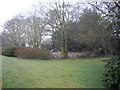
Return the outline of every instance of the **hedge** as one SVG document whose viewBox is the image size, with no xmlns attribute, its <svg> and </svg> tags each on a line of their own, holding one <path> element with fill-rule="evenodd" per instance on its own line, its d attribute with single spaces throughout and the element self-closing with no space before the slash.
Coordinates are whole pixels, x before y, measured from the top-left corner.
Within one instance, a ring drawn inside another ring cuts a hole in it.
<svg viewBox="0 0 120 90">
<path fill-rule="evenodd" d="M 7 56 L 14 57 L 15 56 L 14 52 L 15 54 L 15 49 L 18 47 L 2 47 L 2 55 Z"/>
<path fill-rule="evenodd" d="M 16 48 L 15 53 L 16 56 L 20 58 L 31 59 L 43 59 L 44 60 L 51 59 L 51 53 L 49 51 L 41 49 L 42 48 Z"/>
</svg>

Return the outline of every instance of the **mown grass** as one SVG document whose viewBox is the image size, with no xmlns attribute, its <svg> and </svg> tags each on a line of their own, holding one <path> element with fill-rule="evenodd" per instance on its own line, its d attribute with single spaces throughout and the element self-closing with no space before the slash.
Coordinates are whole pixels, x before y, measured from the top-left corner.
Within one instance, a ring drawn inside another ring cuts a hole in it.
<svg viewBox="0 0 120 90">
<path fill-rule="evenodd" d="M 2 56 L 0 54 L 0 89 L 2 89 Z M 0 51 L 1 51 L 1 50 L 0 49 Z"/>
<path fill-rule="evenodd" d="M 2 75 L 3 75 L 2 79 L 3 84 L 3 88 L 103 88 L 102 83 L 102 74 L 104 71 L 104 66 L 105 62 L 100 61 L 102 60 L 109 59 L 107 58 L 86 59 L 82 59 L 68 60 L 70 59 L 64 60 L 33 60 L 21 59 L 9 57 L 2 56 L 2 68 L 3 70 Z"/>
</svg>

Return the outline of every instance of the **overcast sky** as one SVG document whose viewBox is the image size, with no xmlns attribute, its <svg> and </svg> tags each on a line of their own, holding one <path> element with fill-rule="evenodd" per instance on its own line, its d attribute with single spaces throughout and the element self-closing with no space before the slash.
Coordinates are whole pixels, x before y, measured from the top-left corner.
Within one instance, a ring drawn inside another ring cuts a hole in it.
<svg viewBox="0 0 120 90">
<path fill-rule="evenodd" d="M 3 25 L 5 21 L 9 20 L 10 19 L 14 16 L 21 12 L 27 11 L 31 8 L 33 4 L 38 2 L 39 1 L 44 2 L 53 1 L 55 0 L 0 0 L 0 31 L 2 30 L 2 26 L 1 25 Z M 69 1 L 75 1 L 73 0 L 66 0 Z M 79 0 L 74 0 L 77 1 Z"/>
<path fill-rule="evenodd" d="M 29 10 L 32 5 L 39 0 L 0 0 L 0 32 L 2 28 L 1 25 L 3 25 L 4 22 L 10 19 L 14 16 L 21 12 Z"/>
<path fill-rule="evenodd" d="M 24 12 L 30 10 L 30 8 L 34 5 L 32 4 L 39 2 L 37 1 L 46 2 L 50 2 L 55 1 L 53 0 L 0 0 L 0 33 L 2 30 L 2 26 L 5 22 L 6 21 L 10 19 L 14 16 L 22 12 Z M 64 1 L 68 1 L 72 3 L 79 1 L 82 2 L 85 0 L 64 0 Z M 61 1 L 63 0 L 54 0 L 56 1 Z M 95 0 L 90 0 L 93 1 L 97 1 Z M 98 1 L 100 0 L 96 0 Z"/>
</svg>

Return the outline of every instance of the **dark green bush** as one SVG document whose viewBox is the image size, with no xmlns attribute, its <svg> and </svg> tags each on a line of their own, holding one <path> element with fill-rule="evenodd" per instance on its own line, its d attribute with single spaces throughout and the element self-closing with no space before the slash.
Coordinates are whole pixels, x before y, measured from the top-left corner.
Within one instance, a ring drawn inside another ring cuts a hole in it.
<svg viewBox="0 0 120 90">
<path fill-rule="evenodd" d="M 2 47 L 0 47 L 0 55 L 2 55 Z"/>
<path fill-rule="evenodd" d="M 120 82 L 120 57 L 114 57 L 105 65 L 106 69 L 104 75 L 104 80 L 103 78 L 104 86 L 105 86 L 109 88 L 119 88 Z"/>
<path fill-rule="evenodd" d="M 43 59 L 44 60 L 51 59 L 51 53 L 48 51 L 38 48 L 17 48 L 15 51 L 15 55 L 20 58 L 33 59 Z"/>
<path fill-rule="evenodd" d="M 2 50 L 2 55 L 13 57 L 15 56 L 14 51 L 15 53 L 15 49 L 18 47 L 3 47 Z"/>
</svg>

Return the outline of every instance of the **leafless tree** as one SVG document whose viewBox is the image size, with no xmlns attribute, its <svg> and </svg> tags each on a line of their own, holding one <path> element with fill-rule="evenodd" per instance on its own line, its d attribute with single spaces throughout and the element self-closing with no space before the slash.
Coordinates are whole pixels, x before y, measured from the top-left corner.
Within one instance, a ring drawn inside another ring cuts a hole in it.
<svg viewBox="0 0 120 90">
<path fill-rule="evenodd" d="M 7 37 L 12 41 L 13 45 L 18 46 L 22 46 L 22 45 L 24 42 L 24 26 L 25 28 L 24 23 L 24 17 L 17 15 L 19 16 L 14 17 L 10 20 L 6 22 L 5 23 L 3 27 L 4 27 L 3 33 L 6 33 L 7 35 L 3 37 Z"/>
<path fill-rule="evenodd" d="M 49 2 L 50 9 L 48 8 L 49 10 L 47 11 L 49 11 L 46 15 L 46 19 L 48 23 L 48 24 L 52 29 L 52 34 L 56 33 L 57 32 L 58 32 L 60 36 L 61 46 L 62 57 L 64 58 L 68 58 L 67 42 L 67 30 L 65 30 L 66 24 L 70 21 L 77 21 L 79 18 L 80 12 L 80 8 L 79 3 L 77 6 L 77 3 L 75 7 L 75 5 L 71 5 L 69 2 L 65 2 L 64 0 L 62 2 L 58 2 L 54 1 L 55 2 Z"/>
<path fill-rule="evenodd" d="M 25 31 L 26 35 L 26 42 L 29 46 L 33 47 L 37 48 L 35 47 L 40 48 L 41 47 L 41 43 L 43 35 L 45 34 L 44 29 L 44 24 L 42 19 L 36 16 L 30 16 L 32 17 L 28 17 L 26 20 L 26 33 Z"/>
</svg>

